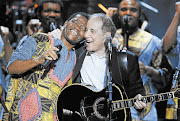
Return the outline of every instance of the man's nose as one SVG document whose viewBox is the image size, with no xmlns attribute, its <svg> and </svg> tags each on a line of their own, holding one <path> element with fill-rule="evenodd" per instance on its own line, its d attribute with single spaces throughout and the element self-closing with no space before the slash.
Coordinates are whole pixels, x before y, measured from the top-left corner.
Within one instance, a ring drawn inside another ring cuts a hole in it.
<svg viewBox="0 0 180 121">
<path fill-rule="evenodd" d="M 132 12 L 128 9 L 125 13 L 126 15 L 130 15 L 131 13 Z"/>
<path fill-rule="evenodd" d="M 87 30 L 84 35 L 86 39 L 87 38 L 89 37 L 89 34 L 88 30 Z"/>
<path fill-rule="evenodd" d="M 53 11 L 51 11 L 51 13 L 50 11 L 48 15 L 51 16 L 56 16 L 56 13 Z"/>
</svg>

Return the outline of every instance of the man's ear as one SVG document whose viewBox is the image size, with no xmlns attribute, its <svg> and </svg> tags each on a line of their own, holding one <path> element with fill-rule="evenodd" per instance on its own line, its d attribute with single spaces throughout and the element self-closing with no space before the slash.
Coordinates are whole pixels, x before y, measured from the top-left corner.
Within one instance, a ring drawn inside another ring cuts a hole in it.
<svg viewBox="0 0 180 121">
<path fill-rule="evenodd" d="M 68 21 L 66 20 L 63 25 L 63 28 L 67 25 Z"/>
<path fill-rule="evenodd" d="M 111 32 L 106 32 L 104 36 L 106 37 L 111 36 Z"/>
<path fill-rule="evenodd" d="M 69 22 L 66 20 L 63 25 L 64 26 Z"/>
<path fill-rule="evenodd" d="M 104 36 L 105 37 L 104 42 L 105 42 L 107 37 L 111 37 L 111 32 L 106 32 Z"/>
</svg>

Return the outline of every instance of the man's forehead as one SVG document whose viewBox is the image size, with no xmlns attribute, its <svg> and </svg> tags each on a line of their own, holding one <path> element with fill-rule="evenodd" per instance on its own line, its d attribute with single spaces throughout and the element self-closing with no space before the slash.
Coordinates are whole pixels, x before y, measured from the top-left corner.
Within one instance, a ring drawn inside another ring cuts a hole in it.
<svg viewBox="0 0 180 121">
<path fill-rule="evenodd" d="M 83 20 L 87 20 L 87 18 L 79 14 L 78 14 L 73 18 L 71 20 L 73 19 L 82 21 Z"/>
<path fill-rule="evenodd" d="M 93 17 L 89 19 L 88 24 L 89 25 L 91 26 L 87 26 L 93 28 L 95 30 L 101 28 L 103 23 L 102 22 L 100 19 L 96 17 Z"/>
<path fill-rule="evenodd" d="M 82 24 L 87 24 L 88 19 L 85 17 L 79 14 L 77 14 L 77 15 L 73 17 L 70 21 L 74 21 L 73 20 L 77 21 Z"/>
<path fill-rule="evenodd" d="M 139 5 L 137 1 L 133 0 L 123 0 L 120 4 L 119 8 L 120 7 L 127 6 L 139 7 Z"/>
<path fill-rule="evenodd" d="M 44 5 L 42 6 L 52 6 L 53 7 L 54 6 L 58 6 L 60 8 L 61 7 L 60 4 L 53 2 L 46 2 L 42 4 Z"/>
</svg>

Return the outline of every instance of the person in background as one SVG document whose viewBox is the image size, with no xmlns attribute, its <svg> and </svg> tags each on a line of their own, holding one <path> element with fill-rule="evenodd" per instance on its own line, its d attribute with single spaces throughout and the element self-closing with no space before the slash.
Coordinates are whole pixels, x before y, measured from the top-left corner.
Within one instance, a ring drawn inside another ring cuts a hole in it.
<svg viewBox="0 0 180 121">
<path fill-rule="evenodd" d="M 5 101 L 5 97 L 8 89 L 9 79 L 10 81 L 10 76 L 6 71 L 6 67 L 11 55 L 13 51 L 12 47 L 9 40 L 9 29 L 7 27 L 1 26 L 0 27 L 0 68 L 1 66 L 0 71 L 0 93 L 1 91 L 0 95 L 4 98 L 1 98 L 1 104 L 5 102 L 2 101 Z M 4 108 L 2 107 L 0 116 L 0 120 L 2 120 L 2 117 Z"/>
<path fill-rule="evenodd" d="M 171 65 L 168 60 L 166 56 L 162 55 L 161 51 L 160 53 L 162 40 L 155 36 L 139 28 L 138 22 L 141 15 L 141 7 L 139 3 L 135 0 L 122 0 L 119 5 L 118 12 L 119 18 L 122 25 L 122 28 L 117 30 L 114 38 L 113 39 L 113 43 L 121 47 L 126 47 L 131 52 L 137 55 L 139 60 L 139 65 L 141 76 L 145 90 L 146 90 L 146 95 L 156 94 L 160 92 L 164 92 L 169 91 L 169 85 L 171 85 L 170 79 L 170 73 L 172 69 Z M 143 120 L 152 120 L 157 121 L 158 119 L 157 111 L 155 103 L 147 103 L 147 107 L 145 108 L 140 112 L 139 112 L 132 107 L 131 110 L 132 121 Z M 128 42 L 128 45 L 124 44 Z"/>
<path fill-rule="evenodd" d="M 46 33 L 47 33 L 53 30 L 53 29 L 50 24 L 52 23 L 50 22 L 53 22 L 55 27 L 61 29 L 61 28 L 64 23 L 63 24 L 63 19 L 62 15 L 63 7 L 64 6 L 62 1 L 60 0 L 40 0 L 38 4 L 37 11 L 36 10 L 37 14 L 39 20 L 35 19 L 36 20 L 32 19 L 30 20 L 27 26 L 28 35 L 30 35 L 36 32 L 40 31 Z"/>
<path fill-rule="evenodd" d="M 56 112 L 57 108 L 57 100 L 62 88 L 66 85 L 71 83 L 70 79 L 72 75 L 72 71 L 76 63 L 76 54 L 73 48 L 83 40 L 87 22 L 87 16 L 83 16 L 86 15 L 78 13 L 71 15 L 64 26 L 64 29 L 62 30 L 61 39 L 56 39 L 52 36 L 44 33 L 36 33 L 29 37 L 20 44 L 12 54 L 9 62 L 7 67 L 8 73 L 12 75 L 12 77 L 9 83 L 9 86 L 7 94 L 6 102 L 5 103 L 8 111 L 4 111 L 2 120 L 6 121 L 9 120 L 29 120 L 58 121 Z M 41 67 L 48 59 L 52 62 L 44 68 Z M 47 12 L 51 12 L 48 9 Z M 56 47 L 59 46 L 59 48 Z"/>
<path fill-rule="evenodd" d="M 64 6 L 62 1 L 60 0 L 41 0 L 38 2 L 38 6 L 36 10 L 38 19 L 31 19 L 28 23 L 26 29 L 27 27 L 27 35 L 23 36 L 19 42 L 18 42 L 19 44 L 18 45 L 22 43 L 28 36 L 33 34 L 39 32 L 47 33 L 52 31 L 56 28 L 62 29 L 63 23 L 64 25 L 63 20 L 62 14 L 63 8 Z"/>
<path fill-rule="evenodd" d="M 162 51 L 163 53 L 168 55 L 168 57 L 172 60 L 174 60 L 172 64 L 173 64 L 174 70 L 175 68 L 177 72 L 179 72 L 180 66 L 180 28 L 179 24 L 180 16 L 180 2 L 176 2 L 175 5 L 175 13 L 172 21 L 168 29 L 163 38 Z M 168 100 L 168 102 L 166 110 L 166 115 L 165 119 L 169 120 L 176 121 L 180 120 L 180 111 L 177 109 L 179 108 L 178 103 L 180 103 L 178 99 L 176 98 L 174 99 L 172 99 Z M 171 88 L 171 91 L 175 91 L 178 87 L 179 75 L 175 75 L 178 77 L 178 80 L 176 79 L 173 80 Z"/>
</svg>

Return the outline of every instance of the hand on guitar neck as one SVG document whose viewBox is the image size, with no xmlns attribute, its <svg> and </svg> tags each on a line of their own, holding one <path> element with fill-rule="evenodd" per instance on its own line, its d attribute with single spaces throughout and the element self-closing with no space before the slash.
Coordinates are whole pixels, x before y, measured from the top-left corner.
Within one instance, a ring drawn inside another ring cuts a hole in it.
<svg viewBox="0 0 180 121">
<path fill-rule="evenodd" d="M 136 102 L 134 102 L 134 108 L 137 109 L 142 109 L 146 107 L 146 103 L 142 102 L 143 96 L 140 94 L 139 94 L 135 96 Z"/>
</svg>

